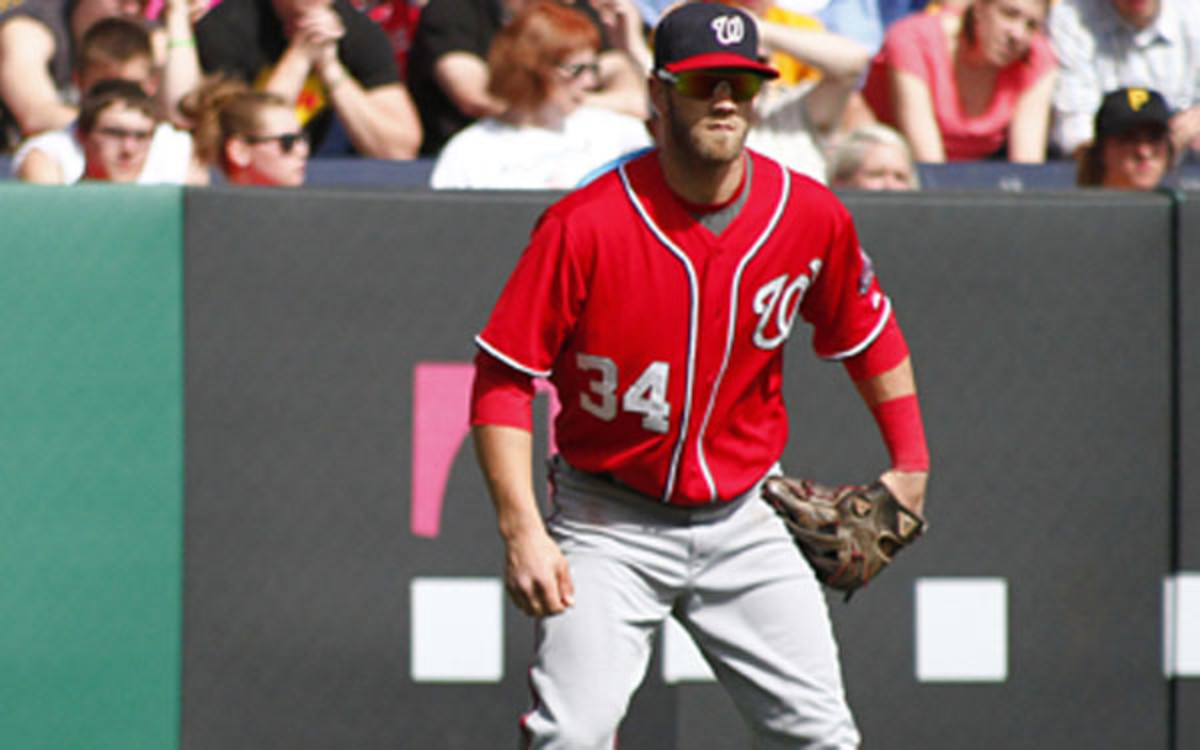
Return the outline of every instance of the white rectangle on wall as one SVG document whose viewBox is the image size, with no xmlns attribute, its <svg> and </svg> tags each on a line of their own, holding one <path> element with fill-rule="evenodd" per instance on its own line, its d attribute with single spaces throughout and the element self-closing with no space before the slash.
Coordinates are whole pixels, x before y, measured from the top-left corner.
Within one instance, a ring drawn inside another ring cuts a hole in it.
<svg viewBox="0 0 1200 750">
<path fill-rule="evenodd" d="M 917 581 L 916 588 L 916 675 L 920 682 L 1003 682 L 1008 676 L 1008 624 L 1007 581 L 1002 578 L 928 578 Z"/>
<path fill-rule="evenodd" d="M 1164 652 L 1165 672 L 1168 677 L 1200 677 L 1200 573 L 1190 573 L 1184 572 L 1167 578 L 1164 583 Z"/>
<path fill-rule="evenodd" d="M 414 682 L 499 682 L 503 675 L 504 630 L 503 625 L 503 592 L 501 582 L 494 578 L 414 578 L 410 587 L 411 625 L 411 674 Z"/>
</svg>

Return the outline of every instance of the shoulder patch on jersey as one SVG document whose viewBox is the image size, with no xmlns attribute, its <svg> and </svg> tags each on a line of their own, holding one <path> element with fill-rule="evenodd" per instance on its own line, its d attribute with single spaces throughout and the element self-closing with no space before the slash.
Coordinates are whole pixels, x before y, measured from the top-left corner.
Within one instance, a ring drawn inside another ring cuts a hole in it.
<svg viewBox="0 0 1200 750">
<path fill-rule="evenodd" d="M 870 289 L 875 277 L 873 262 L 870 257 L 860 245 L 858 249 L 862 262 L 863 267 L 859 277 L 858 288 L 858 292 L 860 296 L 865 295 Z"/>
</svg>

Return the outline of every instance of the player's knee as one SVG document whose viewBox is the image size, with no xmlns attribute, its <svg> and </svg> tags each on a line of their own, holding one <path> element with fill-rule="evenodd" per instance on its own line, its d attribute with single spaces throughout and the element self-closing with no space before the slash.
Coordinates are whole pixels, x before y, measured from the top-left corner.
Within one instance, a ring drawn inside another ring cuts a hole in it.
<svg viewBox="0 0 1200 750">
<path fill-rule="evenodd" d="M 536 750 L 612 750 L 615 746 L 616 731 L 624 712 L 622 705 L 605 707 L 593 704 L 576 708 L 557 705 L 552 711 L 543 706 L 525 719 L 525 729 L 530 741 L 530 747 Z"/>
<path fill-rule="evenodd" d="M 779 714 L 764 721 L 755 731 L 755 747 L 764 750 L 787 750 L 798 747 L 810 748 L 814 750 L 855 750 L 860 747 L 861 739 L 854 721 L 847 707 L 839 707 L 843 710 L 833 710 L 826 712 L 812 712 L 801 714 Z"/>
</svg>

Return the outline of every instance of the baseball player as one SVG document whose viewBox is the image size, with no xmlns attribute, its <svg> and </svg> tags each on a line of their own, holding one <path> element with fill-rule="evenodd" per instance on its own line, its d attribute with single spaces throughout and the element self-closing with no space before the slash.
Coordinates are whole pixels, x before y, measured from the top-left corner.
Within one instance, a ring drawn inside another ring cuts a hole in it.
<svg viewBox="0 0 1200 750">
<path fill-rule="evenodd" d="M 929 463 L 907 346 L 847 212 L 828 190 L 743 147 L 755 95 L 775 71 L 760 61 L 753 19 L 728 5 L 684 4 L 666 15 L 656 30 L 651 98 L 658 115 L 658 147 L 568 195 L 545 211 L 481 334 L 471 414 L 476 447 L 506 548 L 506 587 L 515 605 L 538 620 L 537 649 L 530 676 L 535 702 L 520 724 L 530 748 L 614 748 L 618 726 L 646 669 L 654 635 L 671 615 L 687 629 L 746 720 L 759 748 L 857 748 L 859 738 L 845 694 L 823 591 L 779 518 L 759 496 L 764 478 L 777 473 L 789 426 L 781 394 L 783 347 L 799 315 L 812 327 L 812 346 L 820 357 L 842 361 L 878 423 L 894 464 L 880 479 L 905 506 L 921 511 Z M 553 513 L 544 521 L 534 491 L 530 406 L 537 377 L 551 380 L 563 406 L 554 426 L 559 454 L 551 463 Z"/>
</svg>

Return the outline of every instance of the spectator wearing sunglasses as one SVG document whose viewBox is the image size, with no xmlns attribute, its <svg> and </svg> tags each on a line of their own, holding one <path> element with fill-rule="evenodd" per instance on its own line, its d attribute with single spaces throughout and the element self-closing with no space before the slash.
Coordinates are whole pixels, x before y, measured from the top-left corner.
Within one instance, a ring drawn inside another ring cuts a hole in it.
<svg viewBox="0 0 1200 750">
<path fill-rule="evenodd" d="M 420 112 L 424 137 L 421 154 L 435 157 L 453 135 L 480 118 L 500 114 L 506 105 L 489 93 L 489 50 L 496 33 L 529 4 L 530 0 L 430 0 L 423 9 L 409 54 L 409 83 Z M 647 117 L 645 78 L 649 57 L 643 26 L 633 0 L 561 0 L 565 4 L 587 15 L 600 36 L 599 75 L 588 94 L 588 103 L 641 118 Z"/>
<path fill-rule="evenodd" d="M 455 135 L 440 153 L 430 180 L 433 188 L 563 189 L 574 186 L 595 168 L 629 151 L 649 146 L 652 141 L 643 120 L 587 103 L 586 98 L 597 79 L 599 34 L 584 14 L 554 2 L 541 1 L 530 5 L 497 34 L 489 55 L 489 93 L 504 105 L 501 114 L 480 120 Z"/>
<path fill-rule="evenodd" d="M 219 170 L 225 181 L 233 184 L 295 187 L 304 184 L 310 150 L 307 135 L 302 129 L 293 108 L 282 96 L 269 92 L 253 90 L 241 82 L 218 75 L 211 78 L 195 93 L 184 100 L 181 108 L 195 123 L 196 152 L 203 161 Z"/>
<path fill-rule="evenodd" d="M 122 80 L 107 80 L 99 83 L 89 91 L 82 102 L 77 127 L 84 154 L 84 180 L 124 183 L 137 182 L 148 157 L 150 146 L 158 121 L 153 100 L 136 83 Z"/>
<path fill-rule="evenodd" d="M 206 73 L 221 72 L 278 95 L 293 103 L 317 154 L 325 156 L 357 155 L 387 159 L 409 159 L 415 156 L 421 140 L 421 127 L 416 108 L 405 84 L 400 79 L 391 44 L 384 30 L 347 0 L 224 0 L 196 23 L 196 36 L 201 63 Z"/>
<path fill-rule="evenodd" d="M 159 75 L 155 65 L 151 33 L 147 25 L 138 17 L 108 17 L 93 24 L 84 36 L 76 56 L 75 82 L 81 91 L 89 91 L 101 81 L 118 79 L 132 82 L 157 99 L 158 112 L 162 116 L 165 102 L 162 90 L 171 75 L 170 70 Z M 64 129 L 48 131 L 25 140 L 13 156 L 12 173 L 23 181 L 41 184 L 72 184 L 84 176 L 85 156 L 76 125 L 72 123 Z M 192 158 L 192 140 L 189 132 L 177 128 L 163 117 L 155 127 L 149 153 L 137 181 L 142 184 L 203 184 L 207 182 L 207 171 Z"/>
</svg>

